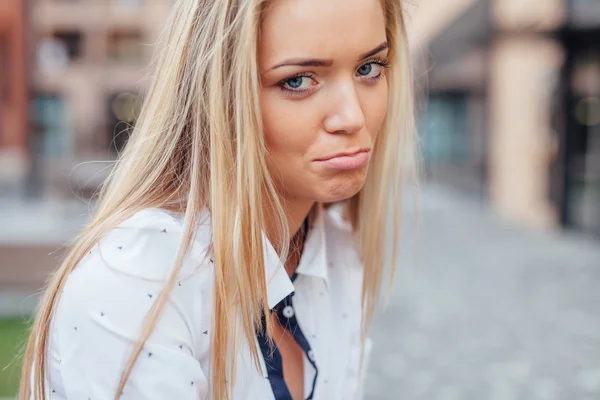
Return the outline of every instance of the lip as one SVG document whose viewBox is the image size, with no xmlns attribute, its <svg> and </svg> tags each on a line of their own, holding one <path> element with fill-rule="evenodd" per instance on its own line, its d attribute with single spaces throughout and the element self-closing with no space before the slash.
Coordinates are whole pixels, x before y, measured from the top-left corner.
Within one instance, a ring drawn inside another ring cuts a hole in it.
<svg viewBox="0 0 600 400">
<path fill-rule="evenodd" d="M 340 171 L 343 170 L 352 170 L 362 168 L 368 164 L 370 157 L 370 149 L 363 148 L 355 151 L 338 153 L 317 159 L 314 160 L 327 168 Z"/>
<path fill-rule="evenodd" d="M 348 152 L 342 152 L 331 155 L 316 159 L 313 161 L 325 161 L 340 157 L 350 157 L 355 156 L 360 153 L 366 153 L 370 152 L 370 149 L 366 148 L 362 148 L 357 150 Z"/>
</svg>

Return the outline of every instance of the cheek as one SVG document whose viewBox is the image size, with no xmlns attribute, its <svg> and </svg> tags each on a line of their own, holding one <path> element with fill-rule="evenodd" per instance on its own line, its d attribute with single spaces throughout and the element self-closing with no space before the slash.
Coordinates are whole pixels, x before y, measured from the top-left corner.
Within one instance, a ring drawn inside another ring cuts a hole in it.
<svg viewBox="0 0 600 400">
<path fill-rule="evenodd" d="M 261 111 L 266 145 L 272 158 L 277 159 L 286 159 L 290 162 L 297 162 L 303 160 L 310 147 L 314 142 L 318 134 L 319 114 L 317 110 L 310 106 L 310 101 L 292 101 L 281 98 L 281 94 L 273 92 L 280 90 L 276 88 L 268 88 L 261 95 Z"/>
<path fill-rule="evenodd" d="M 386 82 L 382 82 L 375 90 L 370 90 L 363 95 L 363 111 L 365 115 L 365 119 L 366 127 L 373 142 L 376 139 L 377 135 L 382 128 L 387 113 L 388 99 L 388 88 Z"/>
</svg>

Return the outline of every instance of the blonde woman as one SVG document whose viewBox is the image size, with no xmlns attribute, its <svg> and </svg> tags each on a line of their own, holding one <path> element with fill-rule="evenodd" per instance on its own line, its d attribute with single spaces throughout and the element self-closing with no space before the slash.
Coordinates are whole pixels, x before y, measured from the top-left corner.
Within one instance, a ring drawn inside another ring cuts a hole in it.
<svg viewBox="0 0 600 400">
<path fill-rule="evenodd" d="M 383 282 L 392 282 L 396 250 L 384 244 L 397 242 L 403 167 L 410 164 L 413 129 L 411 70 L 401 0 L 177 0 L 167 26 L 165 43 L 157 60 L 156 73 L 134 132 L 100 195 L 98 207 L 91 224 L 74 241 L 72 249 L 47 286 L 26 351 L 20 399 L 190 399 L 243 400 L 294 399 L 343 400 L 360 398 L 370 345 L 368 333 Z M 386 226 L 392 225 L 393 238 L 387 239 Z"/>
</svg>

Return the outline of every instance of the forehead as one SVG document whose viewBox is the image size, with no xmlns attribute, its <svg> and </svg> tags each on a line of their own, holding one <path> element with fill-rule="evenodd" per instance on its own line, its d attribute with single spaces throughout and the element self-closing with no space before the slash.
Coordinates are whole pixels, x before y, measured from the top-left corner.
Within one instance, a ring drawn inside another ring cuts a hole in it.
<svg viewBox="0 0 600 400">
<path fill-rule="evenodd" d="M 303 57 L 337 59 L 351 58 L 354 63 L 358 55 L 367 51 L 385 41 L 385 19 L 380 0 L 272 0 L 266 9 L 262 19 L 259 49 L 260 62 L 266 66 L 277 62 L 286 57 Z"/>
</svg>

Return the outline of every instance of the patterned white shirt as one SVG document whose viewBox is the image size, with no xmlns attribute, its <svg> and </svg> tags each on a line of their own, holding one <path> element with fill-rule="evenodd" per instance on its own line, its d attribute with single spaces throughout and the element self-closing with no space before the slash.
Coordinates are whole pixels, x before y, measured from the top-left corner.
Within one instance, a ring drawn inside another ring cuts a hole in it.
<svg viewBox="0 0 600 400">
<path fill-rule="evenodd" d="M 176 254 L 183 230 L 183 215 L 156 208 L 137 212 L 106 235 L 80 263 L 69 277 L 51 326 L 47 381 L 48 398 L 55 400 L 112 400 L 133 345 L 140 335 L 144 317 L 160 292 Z M 362 386 L 367 362 L 359 372 L 361 311 L 360 300 L 363 270 L 354 246 L 349 225 L 341 218 L 339 210 L 333 208 L 322 211 L 309 231 L 294 280 L 290 279 L 271 244 L 265 241 L 265 259 L 268 305 L 290 331 L 304 352 L 305 398 L 321 400 L 345 400 L 362 398 Z M 209 399 L 209 360 L 214 266 L 206 253 L 211 236 L 210 222 L 207 216 L 199 225 L 193 246 L 185 260 L 176 285 L 155 329 L 147 341 L 123 391 L 122 399 L 158 400 L 171 399 Z M 272 355 L 266 350 L 264 332 L 257 332 L 254 343 L 243 342 L 238 356 L 236 382 L 233 393 L 233 400 L 292 400 L 283 378 L 280 353 L 276 350 Z M 257 370 L 251 361 L 249 344 L 260 349 L 263 372 Z M 368 360 L 371 344 L 368 339 L 364 359 Z"/>
</svg>

